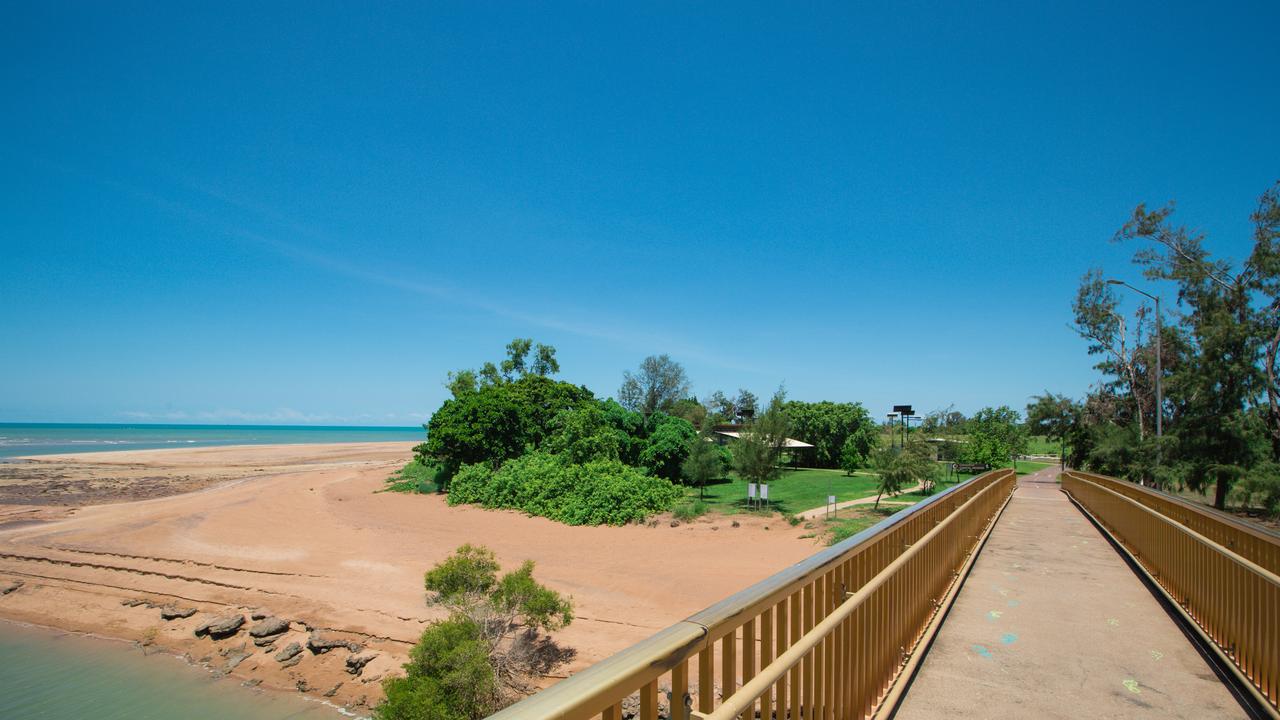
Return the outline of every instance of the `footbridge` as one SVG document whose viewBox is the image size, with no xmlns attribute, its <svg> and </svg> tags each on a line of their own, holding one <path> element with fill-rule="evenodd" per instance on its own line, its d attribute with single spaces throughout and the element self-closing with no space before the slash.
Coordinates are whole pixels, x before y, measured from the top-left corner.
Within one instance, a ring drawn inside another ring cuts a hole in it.
<svg viewBox="0 0 1280 720">
<path fill-rule="evenodd" d="M 1008 469 L 992 471 L 949 489 L 730 597 L 493 716 L 494 720 L 759 719 L 847 720 L 857 718 L 1036 718 L 1119 717 L 1202 718 L 1280 717 L 1280 537 L 1199 505 L 1122 481 L 1082 472 L 1047 470 L 1020 478 Z"/>
</svg>

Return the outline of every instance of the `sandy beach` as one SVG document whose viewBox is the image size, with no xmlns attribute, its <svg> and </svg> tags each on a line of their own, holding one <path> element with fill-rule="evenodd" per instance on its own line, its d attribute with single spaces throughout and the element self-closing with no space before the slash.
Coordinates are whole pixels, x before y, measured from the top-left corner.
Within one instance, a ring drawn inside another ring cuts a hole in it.
<svg viewBox="0 0 1280 720">
<path fill-rule="evenodd" d="M 250 683 L 322 696 L 360 713 L 380 699 L 379 679 L 397 670 L 426 623 L 442 614 L 425 604 L 421 574 L 466 541 L 490 546 L 506 568 L 532 558 L 539 580 L 574 598 L 577 620 L 555 638 L 578 655 L 560 674 L 582 668 L 816 551 L 815 541 L 780 520 L 707 518 L 673 527 L 669 516 L 643 526 L 580 528 L 510 512 L 447 506 L 443 497 L 380 492 L 388 475 L 409 459 L 411 443 L 339 443 L 308 445 L 249 446 L 63 455 L 0 467 L 0 589 L 19 581 L 20 587 L 0 597 L 0 618 L 150 643 Z M 293 641 L 305 647 L 313 632 L 351 645 L 322 655 L 303 650 L 296 663 L 274 658 Z M 244 616 L 244 628 L 224 640 L 196 637 L 193 630 L 217 615 Z M 287 621 L 288 629 L 256 645 L 247 634 L 254 614 Z M 163 620 L 161 609 L 196 609 L 191 617 Z M 368 661 L 355 673 L 347 661 L 356 655 Z"/>
</svg>

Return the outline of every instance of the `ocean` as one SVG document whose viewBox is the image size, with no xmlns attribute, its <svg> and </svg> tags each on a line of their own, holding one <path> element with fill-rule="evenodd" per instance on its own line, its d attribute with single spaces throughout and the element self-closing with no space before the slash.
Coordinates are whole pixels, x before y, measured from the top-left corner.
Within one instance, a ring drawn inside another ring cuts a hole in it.
<svg viewBox="0 0 1280 720">
<path fill-rule="evenodd" d="M 425 441 L 425 431 L 420 427 L 305 426 L 130 424 L 0 423 L 0 459 L 30 455 L 119 450 L 130 450 L 237 445 L 399 441 Z"/>
<path fill-rule="evenodd" d="M 339 710 L 289 693 L 246 689 L 232 678 L 216 679 L 163 652 L 145 655 L 133 645 L 36 628 L 0 621 L 0 718 L 46 718 L 50 720 L 226 720 L 342 720 Z"/>
</svg>

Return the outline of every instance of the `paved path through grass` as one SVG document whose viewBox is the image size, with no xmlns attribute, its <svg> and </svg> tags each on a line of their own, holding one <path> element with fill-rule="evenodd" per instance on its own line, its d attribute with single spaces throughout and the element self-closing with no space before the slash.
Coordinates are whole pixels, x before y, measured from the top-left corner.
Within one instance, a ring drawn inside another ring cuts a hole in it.
<svg viewBox="0 0 1280 720">
<path fill-rule="evenodd" d="M 837 510 L 855 506 L 874 504 L 877 499 L 876 495 L 869 496 L 841 502 L 836 505 Z M 824 517 L 829 512 L 827 507 L 817 507 L 798 514 L 797 516 L 803 520 L 807 520 Z M 882 504 L 897 505 L 902 503 L 894 500 L 895 497 L 920 490 L 922 485 L 918 484 L 904 490 L 898 495 L 880 498 Z"/>
<path fill-rule="evenodd" d="M 1014 496 L 988 540 L 896 717 L 905 720 L 948 718 L 1244 718 L 1243 711 L 1119 554 L 1058 488 L 1056 467 L 1022 477 Z"/>
</svg>

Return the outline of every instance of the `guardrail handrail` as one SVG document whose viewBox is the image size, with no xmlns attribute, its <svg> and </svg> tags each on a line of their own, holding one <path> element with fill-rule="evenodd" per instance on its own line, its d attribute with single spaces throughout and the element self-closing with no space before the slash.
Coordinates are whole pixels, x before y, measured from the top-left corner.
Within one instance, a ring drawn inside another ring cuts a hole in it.
<svg viewBox="0 0 1280 720">
<path fill-rule="evenodd" d="M 1062 475 L 1063 490 L 1109 531 L 1218 650 L 1257 699 L 1276 717 L 1280 686 L 1280 576 L 1256 558 L 1268 559 L 1266 543 L 1241 542 L 1241 538 L 1266 540 L 1265 533 L 1234 534 L 1238 527 L 1162 494 L 1115 479 L 1070 470 Z M 1222 542 L 1219 538 L 1237 542 L 1235 548 Z"/>
<path fill-rule="evenodd" d="M 1067 472 L 1087 479 L 1139 502 L 1245 557 L 1274 573 L 1280 574 L 1280 533 L 1243 520 L 1224 512 L 1157 489 L 1110 477 L 1078 470 L 1068 470 Z"/>
<path fill-rule="evenodd" d="M 864 587 L 904 554 L 919 558 L 920 566 L 877 583 L 896 593 L 891 605 L 883 593 L 839 625 L 838 632 L 825 636 L 759 698 L 752 698 L 750 713 L 768 717 L 776 706 L 780 718 L 789 706 L 792 719 L 829 711 L 831 717 L 861 717 L 883 694 L 981 533 L 1010 494 L 1016 479 L 1011 469 L 986 473 L 924 500 L 831 547 L 827 548 L 492 716 L 492 720 L 583 720 L 598 716 L 608 720 L 621 720 L 622 700 L 639 693 L 640 720 L 656 720 L 659 714 L 659 679 L 669 676 L 670 703 L 676 710 L 691 709 L 695 695 L 700 714 L 714 710 L 717 686 L 726 699 L 835 612 L 851 589 Z M 935 542 L 918 551 L 907 551 L 926 537 L 942 537 L 936 528 L 945 528 L 949 543 Z"/>
</svg>

